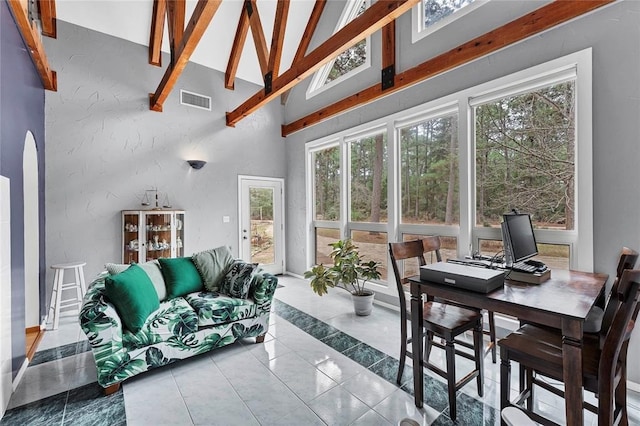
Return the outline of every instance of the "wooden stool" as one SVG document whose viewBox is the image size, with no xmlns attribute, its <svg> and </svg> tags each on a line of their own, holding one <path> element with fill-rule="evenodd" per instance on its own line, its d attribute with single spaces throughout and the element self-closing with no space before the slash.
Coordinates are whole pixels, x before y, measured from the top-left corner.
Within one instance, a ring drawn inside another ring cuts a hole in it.
<svg viewBox="0 0 640 426">
<path fill-rule="evenodd" d="M 53 313 L 53 330 L 57 329 L 59 324 L 60 309 L 73 306 L 77 306 L 79 313 L 83 297 L 86 292 L 86 288 L 83 269 L 87 262 L 75 262 L 73 263 L 51 265 L 51 268 L 55 270 L 54 279 L 54 283 L 49 314 L 49 318 Z M 66 269 L 74 269 L 75 282 L 64 283 L 64 273 Z M 67 289 L 76 289 L 76 297 L 62 300 L 62 292 Z"/>
</svg>

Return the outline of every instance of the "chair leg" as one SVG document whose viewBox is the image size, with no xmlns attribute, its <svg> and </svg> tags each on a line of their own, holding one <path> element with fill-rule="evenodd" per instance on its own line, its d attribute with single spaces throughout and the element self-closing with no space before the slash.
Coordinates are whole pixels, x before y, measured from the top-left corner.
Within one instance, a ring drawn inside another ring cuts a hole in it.
<svg viewBox="0 0 640 426">
<path fill-rule="evenodd" d="M 483 337 L 483 333 L 482 318 L 480 318 L 473 332 L 474 341 L 475 363 L 476 370 L 478 371 L 477 381 L 478 395 L 483 398 L 484 388 L 484 358 Z"/>
<path fill-rule="evenodd" d="M 501 410 L 511 405 L 510 404 L 510 389 L 511 369 L 510 360 L 507 352 L 503 348 L 501 351 L 500 378 L 500 406 Z"/>
<path fill-rule="evenodd" d="M 497 350 L 496 337 L 495 324 L 494 311 L 488 311 L 489 329 L 489 333 L 491 346 L 492 360 L 493 364 L 496 364 L 497 360 Z"/>
<path fill-rule="evenodd" d="M 434 336 L 432 331 L 427 331 L 426 334 L 425 341 L 424 358 L 427 362 L 429 360 L 430 354 L 432 347 L 432 341 Z"/>
<path fill-rule="evenodd" d="M 405 365 L 407 353 L 407 346 L 408 342 L 407 335 L 407 321 L 403 319 L 401 323 L 401 347 L 400 352 L 399 367 L 396 381 L 399 386 L 401 385 L 401 381 Z"/>
<path fill-rule="evenodd" d="M 446 339 L 446 347 L 445 345 L 446 353 L 447 377 L 450 416 L 451 420 L 455 421 L 457 416 L 456 411 L 456 393 L 455 358 L 455 349 L 452 335 Z"/>
<path fill-rule="evenodd" d="M 534 385 L 533 381 L 534 377 L 534 371 L 529 368 L 525 368 L 525 387 L 528 391 L 528 396 L 526 400 L 526 406 L 527 410 L 533 410 L 534 404 L 533 406 L 534 400 Z"/>
<path fill-rule="evenodd" d="M 620 368 L 621 368 L 621 377 L 617 386 L 614 392 L 614 399 L 612 407 L 615 411 L 619 405 L 621 411 L 620 416 L 619 425 L 624 426 L 628 425 L 627 400 L 627 392 L 626 367 L 626 363 L 623 363 Z M 614 417 L 614 422 L 616 420 Z"/>
</svg>

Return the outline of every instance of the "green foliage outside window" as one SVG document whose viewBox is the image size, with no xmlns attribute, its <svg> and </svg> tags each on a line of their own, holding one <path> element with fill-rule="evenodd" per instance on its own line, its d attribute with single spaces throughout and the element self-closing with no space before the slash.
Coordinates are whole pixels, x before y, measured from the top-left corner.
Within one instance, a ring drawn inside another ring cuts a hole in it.
<svg viewBox="0 0 640 426">
<path fill-rule="evenodd" d="M 518 95 L 507 97 L 478 106 L 475 110 L 476 138 L 476 210 L 477 224 L 481 226 L 498 226 L 503 214 L 514 208 L 531 214 L 536 226 L 553 229 L 574 229 L 575 197 L 575 82 L 566 82 Z"/>
</svg>

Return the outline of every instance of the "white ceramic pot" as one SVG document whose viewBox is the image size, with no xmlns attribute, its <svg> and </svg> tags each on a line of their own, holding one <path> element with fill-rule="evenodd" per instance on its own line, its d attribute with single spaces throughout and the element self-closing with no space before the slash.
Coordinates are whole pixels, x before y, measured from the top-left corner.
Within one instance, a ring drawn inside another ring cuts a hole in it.
<svg viewBox="0 0 640 426">
<path fill-rule="evenodd" d="M 355 314 L 361 316 L 366 316 L 370 315 L 373 306 L 374 294 L 372 291 L 370 294 L 362 295 L 357 295 L 351 294 L 351 298 L 353 302 Z"/>
</svg>

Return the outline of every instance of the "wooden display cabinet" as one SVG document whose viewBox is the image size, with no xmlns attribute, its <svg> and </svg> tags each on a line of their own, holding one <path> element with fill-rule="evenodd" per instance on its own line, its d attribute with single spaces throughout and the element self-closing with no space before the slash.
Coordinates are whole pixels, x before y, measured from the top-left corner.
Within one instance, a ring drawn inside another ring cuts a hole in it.
<svg viewBox="0 0 640 426">
<path fill-rule="evenodd" d="M 128 210 L 122 212 L 122 224 L 123 234 L 122 243 L 123 263 L 142 263 L 154 259 L 180 257 L 184 256 L 184 211 L 178 210 Z"/>
</svg>

